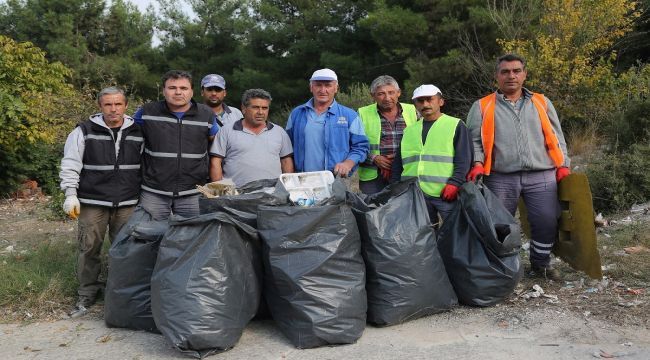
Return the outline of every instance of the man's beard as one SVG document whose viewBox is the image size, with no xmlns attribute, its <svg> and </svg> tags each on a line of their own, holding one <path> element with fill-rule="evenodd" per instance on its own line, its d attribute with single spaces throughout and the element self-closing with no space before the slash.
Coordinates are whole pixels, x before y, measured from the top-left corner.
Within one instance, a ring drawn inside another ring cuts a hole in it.
<svg viewBox="0 0 650 360">
<path fill-rule="evenodd" d="M 220 99 L 214 100 L 206 99 L 206 103 L 211 107 L 216 107 L 222 104 L 223 102 L 224 101 Z"/>
</svg>

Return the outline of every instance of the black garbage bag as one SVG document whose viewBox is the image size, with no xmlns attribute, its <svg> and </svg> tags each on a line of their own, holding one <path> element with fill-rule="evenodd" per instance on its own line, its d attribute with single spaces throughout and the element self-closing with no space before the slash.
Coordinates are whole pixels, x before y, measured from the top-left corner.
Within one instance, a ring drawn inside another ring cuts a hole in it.
<svg viewBox="0 0 650 360">
<path fill-rule="evenodd" d="M 361 235 L 362 243 L 362 252 L 366 267 L 366 288 L 368 300 L 368 322 L 380 326 L 398 324 L 424 316 L 449 310 L 458 302 L 437 248 L 435 234 L 430 221 L 424 197 L 415 179 L 390 185 L 381 192 L 365 197 L 348 192 L 348 198 L 352 205 Z"/>
<path fill-rule="evenodd" d="M 109 260 L 108 275 L 104 303 L 104 317 L 106 325 L 110 327 L 120 327 L 157 332 L 151 309 L 151 277 L 156 261 L 159 246 L 163 236 L 169 227 L 167 221 L 152 221 L 151 215 L 141 207 L 137 207 L 127 222 L 119 232 L 109 251 Z"/>
<path fill-rule="evenodd" d="M 519 252 L 521 245 L 520 227 L 512 216 L 490 190 L 482 184 L 469 183 L 464 184 L 461 188 L 458 199 L 459 204 L 445 220 L 439 232 L 438 247 L 445 264 L 450 279 L 460 302 L 467 305 L 488 306 L 501 302 L 513 292 L 522 276 L 522 269 L 519 258 Z"/>
<path fill-rule="evenodd" d="M 309 207 L 291 206 L 261 206 L 258 213 L 259 232 L 262 239 L 265 270 L 265 292 L 267 302 L 273 318 L 287 338 L 298 348 L 311 348 L 324 345 L 354 343 L 362 334 L 366 321 L 365 267 L 360 251 L 360 239 L 356 223 L 349 207 L 345 203 L 345 186 L 337 180 L 334 185 L 335 195 L 327 201 Z"/>
<path fill-rule="evenodd" d="M 186 354 L 200 358 L 232 348 L 240 338 L 244 328 L 256 313 L 260 300 L 262 285 L 258 275 L 261 265 L 259 240 L 255 229 L 238 221 L 228 214 L 212 213 L 189 218 L 175 217 L 170 218 L 170 228 L 161 242 L 158 258 L 152 279 L 152 310 L 157 327 L 173 346 Z"/>
<path fill-rule="evenodd" d="M 278 179 L 267 179 L 250 182 L 239 188 L 240 194 L 236 195 L 229 195 L 212 198 L 200 197 L 199 202 L 200 214 L 220 212 L 224 212 L 229 214 L 239 221 L 247 224 L 255 228 L 257 227 L 257 208 L 261 205 L 283 205 L 288 203 L 288 194 L 284 189 L 276 187 Z M 262 190 L 274 188 L 274 192 L 265 192 Z"/>
</svg>

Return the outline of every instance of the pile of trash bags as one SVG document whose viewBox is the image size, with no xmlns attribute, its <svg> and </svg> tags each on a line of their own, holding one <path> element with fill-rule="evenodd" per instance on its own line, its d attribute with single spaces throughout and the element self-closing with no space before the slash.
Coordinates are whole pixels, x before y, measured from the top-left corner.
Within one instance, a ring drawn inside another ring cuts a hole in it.
<svg viewBox="0 0 650 360">
<path fill-rule="evenodd" d="M 111 247 L 105 306 L 106 325 L 160 332 L 178 351 L 200 358 L 230 349 L 237 344 L 247 324 L 254 318 L 270 315 L 284 335 L 298 348 L 354 343 L 361 337 L 367 322 L 377 326 L 390 326 L 451 309 L 458 303 L 486 306 L 502 300 L 511 293 L 518 280 L 519 263 L 515 261 L 520 239 L 513 219 L 494 214 L 489 193 L 483 188 L 464 186 L 460 193 L 459 205 L 443 226 L 438 238 L 429 218 L 424 197 L 415 179 L 391 185 L 380 193 L 369 196 L 351 193 L 340 179 L 334 180 L 326 197 L 304 207 L 291 200 L 290 191 L 277 179 L 253 182 L 237 190 L 238 194 L 200 199 L 200 215 L 188 218 L 173 215 L 167 222 L 153 221 L 148 213 L 138 207 Z"/>
</svg>

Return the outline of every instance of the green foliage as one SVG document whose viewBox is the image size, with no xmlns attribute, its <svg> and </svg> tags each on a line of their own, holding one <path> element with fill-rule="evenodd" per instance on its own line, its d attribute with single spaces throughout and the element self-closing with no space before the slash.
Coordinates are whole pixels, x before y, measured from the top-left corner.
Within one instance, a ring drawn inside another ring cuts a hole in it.
<svg viewBox="0 0 650 360">
<path fill-rule="evenodd" d="M 629 209 L 632 204 L 645 202 L 650 200 L 650 164 L 650 144 L 634 144 L 626 152 L 618 154 L 606 154 L 592 160 L 587 167 L 587 173 L 590 183 L 594 201 L 594 207 L 598 212 L 609 213 Z"/>
<path fill-rule="evenodd" d="M 337 95 L 336 100 L 340 103 L 355 110 L 372 103 L 374 101 L 370 93 L 370 89 L 368 85 L 364 84 L 357 83 L 349 87 L 347 91 L 341 92 Z"/>
<path fill-rule="evenodd" d="M 29 43 L 19 43 L 0 35 L 0 121 L 3 125 L 3 130 L 0 134 L 0 160 L 3 164 L 0 176 L 0 188 L 4 194 L 12 192 L 21 181 L 33 175 L 42 174 L 48 176 L 52 173 L 50 164 L 45 164 L 52 159 L 47 157 L 53 153 L 47 147 L 62 139 L 67 129 L 67 116 L 78 107 L 78 95 L 66 81 L 70 71 L 60 63 L 49 63 L 45 58 L 44 52 Z"/>
<path fill-rule="evenodd" d="M 634 144 L 650 143 L 650 99 L 643 102 L 638 102 L 631 104 L 627 110 L 611 118 L 608 124 L 606 133 L 609 141 L 610 147 L 616 151 L 626 151 Z"/>
<path fill-rule="evenodd" d="M 505 52 L 516 52 L 527 57 L 528 77 L 527 86 L 534 90 L 542 92 L 552 100 L 558 112 L 565 119 L 565 127 L 580 132 L 586 127 L 598 126 L 626 105 L 628 93 L 628 84 L 635 83 L 634 75 L 650 79 L 645 72 L 636 73 L 624 72 L 620 75 L 614 71 L 616 53 L 611 51 L 612 46 L 631 30 L 634 22 L 640 15 L 636 8 L 637 3 L 629 0 L 584 1 L 545 0 L 541 2 L 542 15 L 538 31 L 521 34 L 520 38 L 508 37 L 498 40 Z M 645 90 L 646 94 L 650 83 L 645 82 Z"/>
<path fill-rule="evenodd" d="M 75 271 L 74 267 L 76 255 L 75 245 L 61 242 L 50 242 L 37 245 L 34 249 L 28 250 L 26 254 L 0 256 L 0 276 L 3 280 L 0 284 L 0 307 L 21 312 L 28 311 L 33 314 L 37 314 L 67 301 L 74 296 L 76 287 Z"/>
</svg>

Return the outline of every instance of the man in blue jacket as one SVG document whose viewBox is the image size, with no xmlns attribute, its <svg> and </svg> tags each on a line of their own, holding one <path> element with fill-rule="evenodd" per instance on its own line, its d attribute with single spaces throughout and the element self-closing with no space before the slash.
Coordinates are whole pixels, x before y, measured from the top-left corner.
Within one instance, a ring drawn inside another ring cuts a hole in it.
<svg viewBox="0 0 650 360">
<path fill-rule="evenodd" d="M 289 117 L 286 130 L 293 144 L 295 171 L 302 172 L 328 170 L 343 177 L 349 177 L 356 169 L 359 163 L 365 161 L 369 148 L 369 143 L 358 115 L 355 111 L 336 102 L 334 98 L 338 90 L 338 81 L 336 73 L 329 69 L 321 69 L 314 72 L 310 80 L 310 90 L 313 96 L 308 102 L 293 109 Z"/>
</svg>

